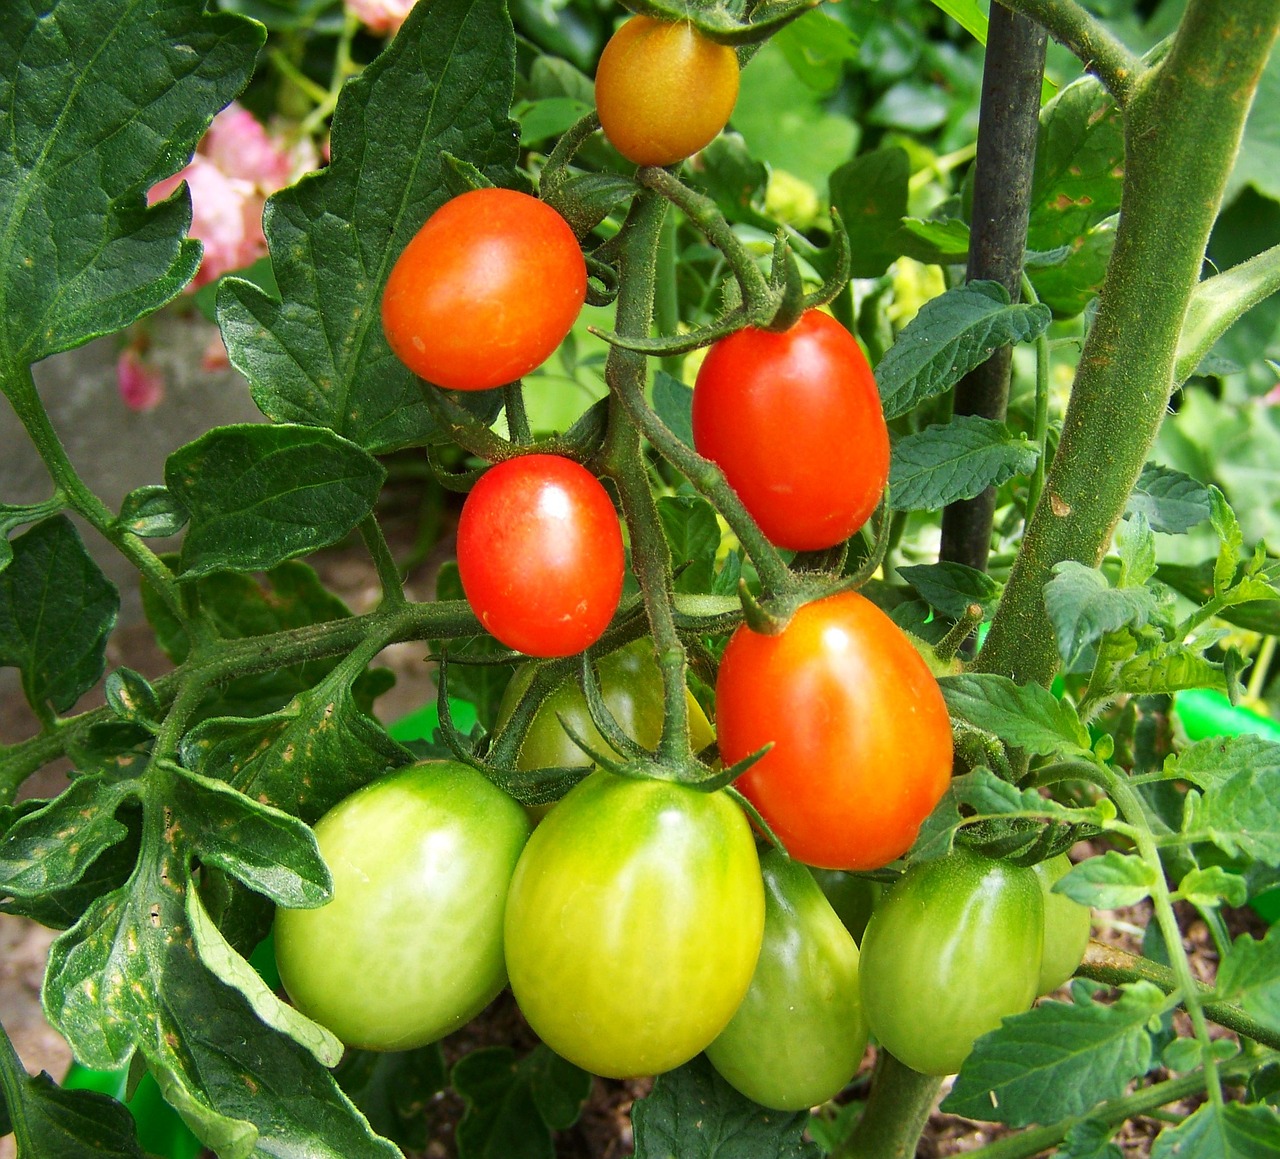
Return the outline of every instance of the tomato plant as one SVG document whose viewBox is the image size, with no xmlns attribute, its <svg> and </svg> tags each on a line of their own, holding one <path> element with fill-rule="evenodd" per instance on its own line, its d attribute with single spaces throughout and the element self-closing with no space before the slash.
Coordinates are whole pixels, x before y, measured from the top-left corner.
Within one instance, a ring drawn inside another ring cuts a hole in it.
<svg viewBox="0 0 1280 1159">
<path fill-rule="evenodd" d="M 544 362 L 566 336 L 586 299 L 586 264 L 572 229 L 554 209 L 528 194 L 498 187 L 472 190 L 451 199 L 430 216 L 396 260 L 381 299 L 382 328 L 393 351 L 416 374 L 442 388 L 475 391 L 515 381 Z"/>
<path fill-rule="evenodd" d="M 625 558 L 617 516 L 606 490 L 590 473 L 573 461 L 554 455 L 530 454 L 506 460 L 487 471 L 468 494 L 459 519 L 457 539 L 458 570 L 466 598 L 485 628 L 505 645 L 531 656 L 552 657 L 578 653 L 596 640 L 608 625 L 622 592 Z"/>
<path fill-rule="evenodd" d="M 1074 975 L 1084 956 L 1090 937 L 1092 918 L 1091 910 L 1063 894 L 1051 892 L 1053 885 L 1071 869 L 1071 863 L 1064 853 L 1057 857 L 1037 863 L 1034 867 L 1044 892 L 1044 920 L 1045 930 L 1041 969 L 1037 989 L 1038 994 L 1045 994 L 1055 990 Z"/>
<path fill-rule="evenodd" d="M 663 686 L 651 640 L 643 637 L 597 660 L 596 667 L 603 701 L 625 734 L 648 749 L 656 747 L 661 736 L 663 719 Z M 579 682 L 571 677 L 544 699 L 525 733 L 516 764 L 519 769 L 588 766 L 591 759 L 571 738 L 562 721 L 597 752 L 608 753 L 611 748 L 592 720 Z M 526 693 L 534 675 L 533 665 L 520 666 L 505 689 L 498 712 L 497 727 L 501 727 Z M 700 753 L 716 738 L 704 712 L 691 692 L 685 693 L 690 722 L 691 744 Z"/>
<path fill-rule="evenodd" d="M 848 538 L 864 524 L 878 504 L 889 474 L 889 441 L 875 380 L 864 355 L 852 335 L 830 315 L 809 309 L 792 328 L 778 333 L 747 327 L 714 344 L 699 370 L 693 394 L 693 434 L 697 451 L 715 462 L 767 537 L 781 547 L 798 550 L 826 549 Z"/>
<path fill-rule="evenodd" d="M 521 807 L 473 769 L 456 762 L 432 760 L 384 776 L 336 805 L 315 826 L 317 842 L 335 880 L 333 900 L 319 909 L 279 909 L 275 922 L 275 947 L 281 980 L 295 1004 L 350 1045 L 375 1050 L 405 1050 L 435 1041 L 472 1019 L 507 983 L 501 942 L 505 892 L 530 829 Z"/>
<path fill-rule="evenodd" d="M 739 65 L 733 48 L 711 41 L 688 22 L 659 20 L 642 14 L 629 18 L 614 34 L 603 51 L 596 71 L 595 92 L 598 115 L 607 138 L 624 157 L 639 165 L 665 166 L 675 164 L 707 145 L 725 126 L 733 110 L 739 87 Z"/>
<path fill-rule="evenodd" d="M 1027 1010 L 1036 998 L 1044 936 L 1043 892 L 1034 871 L 992 860 L 960 847 L 944 858 L 913 865 L 880 901 L 866 928 L 861 947 L 861 989 L 866 1016 L 877 1041 L 907 1066 L 926 1074 L 943 1075 L 957 1072 L 979 1036 L 997 1027 L 1003 1017 Z"/>
<path fill-rule="evenodd" d="M 724 1029 L 746 992 L 759 954 L 764 920 L 764 895 L 754 840 L 745 816 L 728 797 L 664 781 L 626 779 L 598 770 L 570 791 L 535 830 L 513 876 L 506 912 L 506 953 L 513 994 L 531 1026 L 553 1050 L 591 1072 L 612 1078 L 657 1073 L 676 1067 L 706 1047 Z"/>
<path fill-rule="evenodd" d="M 831 869 L 868 869 L 882 866 L 904 853 L 949 782 L 952 756 L 950 721 L 936 681 L 910 641 L 881 610 L 857 593 L 847 592 L 801 606 L 783 632 L 768 636 L 740 626 L 724 651 L 717 682 L 717 729 L 724 761 L 735 762 L 771 744 L 771 750 L 738 779 L 737 787 L 750 799 L 792 855 L 809 864 Z"/>
<path fill-rule="evenodd" d="M 715 1067 L 736 1089 L 764 1106 L 782 1110 L 802 1110 L 831 1099 L 847 1085 L 857 1069 L 867 1043 L 868 1029 L 862 1010 L 858 973 L 859 949 L 805 866 L 770 848 L 761 858 L 766 903 L 763 941 L 751 985 L 731 1021 L 705 1052 Z"/>
</svg>

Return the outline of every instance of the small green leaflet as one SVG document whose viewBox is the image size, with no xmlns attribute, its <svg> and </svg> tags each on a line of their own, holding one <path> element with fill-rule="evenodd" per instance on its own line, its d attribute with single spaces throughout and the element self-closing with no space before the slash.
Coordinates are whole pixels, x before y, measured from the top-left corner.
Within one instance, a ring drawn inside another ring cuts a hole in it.
<svg viewBox="0 0 1280 1159">
<path fill-rule="evenodd" d="M 1246 934 L 1235 939 L 1229 952 L 1221 962 L 1216 983 L 1216 995 L 1220 1000 L 1237 1002 L 1254 1018 L 1271 1028 L 1280 1030 L 1280 926 L 1272 926 L 1263 940 L 1258 941 Z"/>
<path fill-rule="evenodd" d="M 1091 857 L 1076 865 L 1053 885 L 1053 892 L 1062 894 L 1083 905 L 1101 909 L 1114 909 L 1134 905 L 1148 896 L 1157 879 L 1155 870 L 1138 856 L 1122 854 L 1115 850 L 1108 850 L 1100 856 Z"/>
<path fill-rule="evenodd" d="M 1142 982 L 1122 986 L 1119 1000 L 1109 1006 L 1080 998 L 1080 1004 L 1047 1001 L 1025 1013 L 1005 1019 L 1000 1027 L 980 1038 L 942 1106 L 943 1111 L 1016 1126 L 1055 1122 L 1086 1113 L 1101 1101 L 1122 1095 L 1129 1082 L 1149 1069 L 1154 1054 L 1147 1023 L 1168 1006 L 1166 996 L 1153 984 Z"/>
<path fill-rule="evenodd" d="M 1218 1107 L 1208 1102 L 1177 1127 L 1166 1130 L 1157 1137 L 1151 1152 L 1151 1159 L 1259 1159 L 1280 1154 L 1280 1115 L 1273 1107 L 1230 1103 Z"/>
<path fill-rule="evenodd" d="M 1048 308 L 1041 305 L 1011 305 L 1007 291 L 996 282 L 976 281 L 948 291 L 926 303 L 900 334 L 875 369 L 886 419 L 896 418 L 926 400 L 944 392 L 998 349 L 1011 343 L 1029 341 L 1046 329 L 1052 317 Z"/>
<path fill-rule="evenodd" d="M 898 440 L 893 447 L 889 484 L 890 506 L 896 510 L 936 510 L 962 499 L 972 498 L 990 486 L 997 486 L 1016 474 L 1027 474 L 1034 468 L 1038 452 L 1025 438 L 1015 438 L 1002 423 L 966 414 Z"/>
<path fill-rule="evenodd" d="M 1090 756 L 1091 750 L 1088 733 L 1072 706 L 1038 684 L 1018 685 L 1006 677 L 990 674 L 966 674 L 939 678 L 939 682 L 951 713 L 981 730 L 992 733 L 1010 745 L 1038 755 Z"/>
<path fill-rule="evenodd" d="M 1231 857 L 1241 852 L 1268 865 L 1280 865 L 1280 744 L 1247 734 L 1242 736 L 1205 739 L 1166 761 L 1163 771 L 1166 777 L 1189 780 L 1205 792 L 1189 792 L 1186 796 L 1182 835 L 1188 842 L 1211 841 Z"/>
<path fill-rule="evenodd" d="M 936 564 L 911 566 L 899 568 L 899 575 L 911 585 L 929 605 L 950 619 L 960 620 L 972 603 L 982 607 L 985 620 L 993 616 L 1003 589 L 1002 585 L 986 573 L 959 563 L 941 562 Z"/>
<path fill-rule="evenodd" d="M 1168 533 L 1184 533 L 1210 517 L 1210 501 L 1208 488 L 1200 482 L 1181 472 L 1149 462 L 1143 469 L 1126 508 L 1126 515 L 1140 514 L 1145 516 L 1154 531 Z"/>
<path fill-rule="evenodd" d="M 1125 627 L 1143 627 L 1156 610 L 1156 595 L 1144 586 L 1112 588 L 1103 572 L 1068 559 L 1054 566 L 1054 577 L 1045 585 L 1044 596 L 1046 610 L 1054 627 L 1059 651 L 1068 670 L 1072 669 L 1086 651 L 1105 635 Z"/>
<path fill-rule="evenodd" d="M 693 447 L 692 420 L 692 389 L 666 372 L 656 371 L 652 391 L 654 409 L 667 427 L 689 447 Z"/>
<path fill-rule="evenodd" d="M 900 222 L 907 212 L 910 171 L 910 163 L 905 149 L 895 146 L 875 150 L 856 157 L 835 169 L 829 177 L 830 200 L 848 234 L 852 258 L 851 273 L 856 278 L 880 277 L 901 253 L 898 237 Z"/>
</svg>

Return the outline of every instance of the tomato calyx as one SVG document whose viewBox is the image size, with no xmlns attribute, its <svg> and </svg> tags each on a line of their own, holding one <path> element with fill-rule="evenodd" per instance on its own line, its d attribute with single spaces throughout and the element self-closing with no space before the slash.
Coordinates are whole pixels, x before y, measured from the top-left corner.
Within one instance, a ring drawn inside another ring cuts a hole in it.
<svg viewBox="0 0 1280 1159">
<path fill-rule="evenodd" d="M 646 15 L 659 20 L 688 23 L 713 42 L 734 47 L 758 45 L 791 22 L 817 6 L 823 0 L 796 0 L 770 9 L 766 16 L 746 22 L 738 20 L 722 9 L 687 6 L 679 0 L 625 0 L 625 7 L 638 14 Z"/>
</svg>

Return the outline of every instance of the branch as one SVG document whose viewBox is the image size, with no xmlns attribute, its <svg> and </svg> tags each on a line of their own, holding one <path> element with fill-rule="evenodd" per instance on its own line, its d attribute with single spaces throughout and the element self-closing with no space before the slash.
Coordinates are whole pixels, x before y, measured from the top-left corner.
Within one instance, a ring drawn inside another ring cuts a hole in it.
<svg viewBox="0 0 1280 1159">
<path fill-rule="evenodd" d="M 1181 385 L 1190 377 L 1213 345 L 1231 325 L 1253 307 L 1280 290 L 1280 244 L 1250 259 L 1200 282 L 1191 298 L 1179 343 L 1174 376 L 1175 385 Z"/>
</svg>

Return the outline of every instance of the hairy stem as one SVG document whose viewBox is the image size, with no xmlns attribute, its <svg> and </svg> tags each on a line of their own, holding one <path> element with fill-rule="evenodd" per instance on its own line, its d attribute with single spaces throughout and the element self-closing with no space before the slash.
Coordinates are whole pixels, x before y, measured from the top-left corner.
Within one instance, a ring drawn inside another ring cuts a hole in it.
<svg viewBox="0 0 1280 1159">
<path fill-rule="evenodd" d="M 870 1095 L 864 1111 L 851 1130 L 831 1151 L 831 1159 L 911 1159 L 916 1153 L 917 1144 L 941 1087 L 942 1079 L 917 1073 L 880 1048 Z"/>
</svg>

